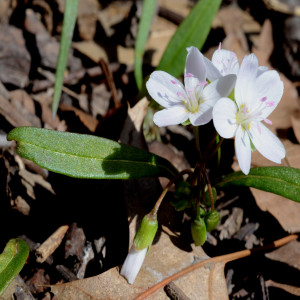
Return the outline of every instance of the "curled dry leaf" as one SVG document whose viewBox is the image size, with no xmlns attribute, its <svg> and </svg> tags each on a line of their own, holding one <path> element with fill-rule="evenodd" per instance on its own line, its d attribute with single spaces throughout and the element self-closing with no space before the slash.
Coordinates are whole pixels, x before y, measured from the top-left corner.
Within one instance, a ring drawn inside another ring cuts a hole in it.
<svg viewBox="0 0 300 300">
<path fill-rule="evenodd" d="M 26 86 L 28 82 L 28 77 L 30 69 L 31 63 L 31 58 L 29 53 L 25 45 L 25 41 L 23 35 L 22 30 L 10 25 L 0 25 L 0 80 L 4 83 L 9 83 L 22 88 Z"/>
</svg>

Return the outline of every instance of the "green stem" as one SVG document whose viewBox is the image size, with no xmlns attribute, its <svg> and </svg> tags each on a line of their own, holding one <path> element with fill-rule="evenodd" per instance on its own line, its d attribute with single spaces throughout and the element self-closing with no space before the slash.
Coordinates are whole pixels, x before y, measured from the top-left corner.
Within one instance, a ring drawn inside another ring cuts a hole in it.
<svg viewBox="0 0 300 300">
<path fill-rule="evenodd" d="M 156 217 L 158 210 L 165 196 L 169 189 L 175 181 L 183 175 L 186 174 L 191 174 L 195 173 L 191 170 L 189 168 L 178 173 L 175 177 L 170 180 L 165 188 L 156 202 L 154 207 L 150 213 L 150 214 L 152 217 Z"/>
<path fill-rule="evenodd" d="M 212 150 L 211 150 L 209 155 L 207 155 L 208 153 L 204 153 L 208 156 L 205 157 L 206 161 L 207 160 L 211 159 L 216 153 L 222 144 L 224 140 L 224 138 L 220 137 L 220 140 L 219 141 Z"/>
<path fill-rule="evenodd" d="M 195 126 L 194 129 L 194 133 L 196 141 L 196 148 L 201 162 L 202 158 L 201 150 L 200 146 L 199 131 L 199 126 Z"/>
<path fill-rule="evenodd" d="M 211 205 L 211 211 L 214 211 L 215 210 L 214 201 L 212 189 L 209 177 L 206 169 L 204 167 L 204 172 L 203 172 L 206 179 L 208 189 Z"/>
</svg>

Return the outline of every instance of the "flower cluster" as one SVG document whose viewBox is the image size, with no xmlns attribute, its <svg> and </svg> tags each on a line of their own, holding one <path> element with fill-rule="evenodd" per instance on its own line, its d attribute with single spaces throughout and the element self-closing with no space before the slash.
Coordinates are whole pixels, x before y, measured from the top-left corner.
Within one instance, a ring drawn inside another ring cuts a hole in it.
<svg viewBox="0 0 300 300">
<path fill-rule="evenodd" d="M 165 126 L 179 124 L 188 121 L 195 126 L 203 125 L 212 120 L 219 135 L 224 138 L 235 138 L 235 148 L 237 157 L 241 170 L 246 174 L 250 172 L 251 158 L 251 150 L 256 149 L 269 160 L 278 163 L 285 157 L 285 149 L 280 141 L 262 122 L 272 124 L 268 117 L 278 104 L 283 94 L 283 84 L 277 72 L 266 67 L 259 67 L 257 57 L 253 54 L 244 57 L 240 67 L 235 53 L 220 48 L 214 53 L 211 61 L 203 56 L 197 48 L 189 47 L 187 55 L 184 76 L 184 85 L 174 77 L 163 71 L 156 71 L 152 73 L 146 85 L 150 96 L 165 109 L 154 113 L 154 123 L 159 126 Z M 234 88 L 234 100 L 227 98 Z"/>
</svg>

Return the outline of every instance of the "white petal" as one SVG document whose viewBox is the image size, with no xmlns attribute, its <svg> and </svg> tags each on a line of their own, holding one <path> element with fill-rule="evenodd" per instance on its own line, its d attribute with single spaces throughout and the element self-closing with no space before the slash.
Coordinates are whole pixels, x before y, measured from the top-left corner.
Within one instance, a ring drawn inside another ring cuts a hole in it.
<svg viewBox="0 0 300 300">
<path fill-rule="evenodd" d="M 243 104 L 247 104 L 248 107 L 248 102 L 254 101 L 253 100 L 253 93 L 255 89 L 254 84 L 255 79 L 257 75 L 258 64 L 258 60 L 254 54 L 250 54 L 243 59 L 240 69 L 238 73 L 235 88 L 235 99 L 239 107 Z"/>
<path fill-rule="evenodd" d="M 179 106 L 174 106 L 170 108 L 159 111 L 154 114 L 153 120 L 156 125 L 160 127 L 172 125 L 176 125 L 186 121 L 188 118 L 188 112 L 184 106 L 178 105 Z"/>
<path fill-rule="evenodd" d="M 187 55 L 185 67 L 185 76 L 186 78 L 187 74 L 191 74 L 199 80 L 199 82 L 204 82 L 206 79 L 206 68 L 204 63 L 203 56 L 199 50 L 195 47 L 191 47 L 187 48 L 188 53 Z"/>
<path fill-rule="evenodd" d="M 156 71 L 151 74 L 149 79 L 146 84 L 147 89 L 151 97 L 157 102 L 164 107 L 170 107 L 175 104 L 175 105 L 181 102 L 186 96 L 184 87 L 182 83 L 178 80 L 169 74 L 163 71 Z"/>
<path fill-rule="evenodd" d="M 259 121 L 259 129 L 255 126 L 251 126 L 250 129 L 251 139 L 253 143 L 256 148 L 263 156 L 272 161 L 276 163 L 280 164 L 282 159 L 285 157 L 285 149 L 283 145 L 279 139 L 265 126 L 261 123 Z"/>
<path fill-rule="evenodd" d="M 122 267 L 120 274 L 125 277 L 128 281 L 129 284 L 133 284 L 138 273 L 142 265 L 144 260 L 147 253 L 147 248 L 145 248 L 141 250 L 135 250 L 133 246 L 132 246 L 129 253 L 128 254 Z"/>
<path fill-rule="evenodd" d="M 258 76 L 262 74 L 262 73 L 267 71 L 270 69 L 266 66 L 260 66 L 258 67 L 257 76 Z"/>
<path fill-rule="evenodd" d="M 266 119 L 276 107 L 280 101 L 283 94 L 284 87 L 283 83 L 280 79 L 278 72 L 274 70 L 270 70 L 272 71 L 267 71 L 263 72 L 260 76 L 256 78 L 255 85 L 255 97 L 252 105 L 256 105 L 257 108 L 262 106 L 261 99 L 266 99 L 263 104 L 264 104 L 263 109 L 260 109 L 261 113 L 261 119 Z"/>
<path fill-rule="evenodd" d="M 212 62 L 222 75 L 223 76 L 230 74 L 237 74 L 239 70 L 239 63 L 237 57 L 235 53 L 231 51 L 222 49 L 217 49 L 214 53 L 212 57 Z"/>
<path fill-rule="evenodd" d="M 214 81 L 204 88 L 203 92 L 203 96 L 205 103 L 209 103 L 212 107 L 219 99 L 223 97 L 227 97 L 231 91 L 234 85 L 236 79 L 236 75 L 228 75 L 223 77 L 222 77 L 217 80 Z"/>
<path fill-rule="evenodd" d="M 236 154 L 239 164 L 240 167 L 243 173 L 247 175 L 249 173 L 251 162 L 251 149 L 250 140 L 248 135 L 246 131 L 243 130 L 241 126 L 240 125 L 237 129 L 236 133 L 235 142 L 235 148 Z"/>
<path fill-rule="evenodd" d="M 235 103 L 235 102 L 228 98 L 221 98 L 215 105 L 212 112 L 213 116 L 213 122 L 216 129 L 220 136 L 224 138 L 231 138 L 236 135 L 235 134 L 237 129 L 236 118 L 237 107 Z"/>
<path fill-rule="evenodd" d="M 206 105 L 208 104 L 204 103 L 202 104 L 201 104 L 198 112 L 189 114 L 189 119 L 192 125 L 197 126 L 203 125 L 208 123 L 212 118 L 212 111 L 213 107 L 210 105 Z"/>
<path fill-rule="evenodd" d="M 204 62 L 206 67 L 207 75 L 206 75 L 209 81 L 212 82 L 216 80 L 222 76 L 220 72 L 208 58 L 204 57 Z"/>
</svg>

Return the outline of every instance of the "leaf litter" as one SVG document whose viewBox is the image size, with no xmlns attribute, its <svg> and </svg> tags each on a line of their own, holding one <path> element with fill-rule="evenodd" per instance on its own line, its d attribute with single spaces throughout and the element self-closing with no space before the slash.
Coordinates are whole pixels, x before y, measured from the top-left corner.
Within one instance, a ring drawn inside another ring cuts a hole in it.
<svg viewBox="0 0 300 300">
<path fill-rule="evenodd" d="M 25 9 L 23 34 L 12 14 L 16 8 L 13 0 L 0 3 L 0 23 L 2 28 L 0 38 L 0 64 L 1 68 L 0 111 L 2 128 L 6 133 L 13 127 L 24 125 L 58 129 L 104 136 L 143 148 L 147 146 L 142 134 L 141 124 L 148 104 L 145 99 L 134 106 L 135 87 L 132 82 L 133 47 L 128 46 L 133 40 L 139 15 L 137 6 L 131 2 L 115 1 L 108 5 L 105 1 L 82 1 L 77 26 L 77 33 L 65 78 L 65 88 L 58 116 L 52 121 L 49 106 L 53 92 L 53 80 L 45 72 L 50 72 L 53 78 L 61 28 L 60 18 L 63 11 L 63 1 L 55 1 L 57 7 L 47 6 L 47 1 L 33 1 L 33 5 Z M 160 215 L 162 227 L 156 240 L 134 285 L 128 285 L 115 266 L 121 264 L 124 257 L 112 257 L 115 252 L 109 245 L 112 238 L 108 238 L 107 246 L 98 251 L 92 246 L 90 237 L 79 245 L 77 251 L 85 251 L 87 259 L 84 272 L 87 277 L 106 271 L 98 276 L 61 284 L 76 278 L 84 278 L 77 272 L 84 259 L 72 255 L 66 261 L 62 261 L 67 238 L 63 239 L 55 252 L 41 265 L 31 259 L 21 275 L 29 286 L 44 285 L 43 289 L 33 288 L 28 292 L 24 290 L 21 294 L 29 293 L 28 300 L 44 296 L 51 300 L 48 284 L 60 283 L 51 287 L 59 299 L 88 299 L 92 296 L 97 299 L 119 298 L 132 299 L 152 286 L 189 266 L 195 266 L 200 259 L 203 266 L 175 280 L 170 289 L 181 291 L 189 299 L 228 299 L 224 269 L 226 259 L 218 257 L 226 252 L 211 245 L 204 246 L 204 250 L 192 247 L 186 220 L 187 216 L 177 213 L 166 202 Z M 42 206 L 41 194 L 46 201 L 61 193 L 57 183 L 59 179 L 15 155 L 12 145 L 1 149 L 1 181 L 1 199 L 7 199 L 3 211 L 21 223 L 24 217 L 33 218 L 38 205 L 44 209 L 38 212 L 42 217 L 50 206 Z M 271 66 L 269 61 L 274 47 L 278 47 L 272 36 L 272 21 L 259 22 L 246 11 L 231 5 L 221 9 L 216 18 L 211 36 L 221 31 L 222 47 L 235 51 L 240 59 L 249 51 L 251 45 L 261 64 Z M 283 164 L 299 168 L 299 99 L 296 87 L 290 79 L 281 73 L 285 86 L 285 93 L 279 107 L 271 117 L 274 125 L 270 127 L 283 141 L 287 150 L 287 156 Z M 263 233 L 264 219 L 259 219 L 259 229 L 251 223 L 253 216 L 241 202 L 249 200 L 250 195 L 243 190 L 238 200 L 226 207 L 228 214 L 223 217 L 221 227 L 211 234 L 219 248 L 225 245 L 220 236 L 227 237 L 229 241 L 240 241 L 242 248 L 250 238 L 249 248 L 256 244 L 264 244 L 263 240 L 272 241 L 268 233 Z M 191 1 L 181 1 L 177 7 L 169 1 L 159 1 L 160 16 L 156 17 L 149 37 L 145 59 L 147 68 L 156 67 L 167 44 L 178 24 L 192 7 Z M 130 246 L 141 215 L 147 212 L 161 188 L 157 180 L 138 180 L 131 182 L 111 185 L 122 190 L 121 196 L 127 204 Z M 281 197 L 251 189 L 258 206 L 264 211 L 269 210 L 275 217 L 272 224 L 282 236 L 285 232 L 299 232 L 299 205 Z M 182 132 L 167 127 L 161 138 L 166 145 L 156 142 L 149 145 L 150 150 L 166 153 L 171 160 L 178 161 L 178 169 L 194 164 L 188 160 L 188 147 L 195 141 Z M 56 229 L 65 224 L 60 218 L 54 221 L 58 209 L 70 221 L 70 210 L 74 212 L 74 206 L 83 207 L 74 197 L 75 203 L 69 202 L 66 210 L 61 202 L 56 210 L 52 210 L 51 229 L 46 230 L 40 216 L 31 222 L 45 230 L 44 234 L 36 234 L 27 229 L 24 233 L 16 229 L 17 225 L 12 226 L 12 232 L 5 233 L 3 239 L 10 234 L 24 234 L 42 244 Z M 295 262 L 291 262 L 292 257 L 297 258 L 298 248 L 296 241 L 278 250 L 276 259 L 295 268 Z M 269 278 L 264 288 L 275 287 L 297 296 L 296 285 L 285 285 Z M 108 226 L 106 221 L 96 225 L 92 222 L 94 228 L 99 228 L 100 233 L 94 235 L 85 227 L 83 233 L 101 242 L 102 226 Z M 236 282 L 230 297 L 238 294 L 243 288 L 246 295 L 250 292 L 245 283 Z M 115 84 L 122 104 L 120 108 L 116 107 L 109 82 Z M 110 62 L 108 67 L 112 75 L 109 79 L 105 76 L 99 63 L 100 58 Z M 262 166 L 270 164 L 260 156 L 253 153 L 253 165 Z M 150 299 L 170 299 L 161 287 Z M 218 202 L 230 201 L 231 193 L 225 190 Z M 218 45 L 208 39 L 207 49 L 210 53 Z M 89 183 L 89 190 L 99 193 L 99 189 Z M 8 52 L 14 64 L 2 58 Z M 204 289 L 194 289 L 199 282 L 203 283 Z M 130 33 L 121 31 L 122 26 L 131 29 Z M 233 274 L 232 281 L 240 270 L 236 268 Z M 238 251 L 233 247 L 228 247 L 229 252 Z M 278 235 L 271 234 L 272 239 L 279 239 Z M 90 265 L 96 266 L 94 272 L 90 271 Z M 205 252 L 216 256 L 209 259 Z M 277 220 L 284 230 L 280 231 Z M 111 52 L 105 41 L 113 48 Z M 11 213 L 12 207 L 18 214 Z M 103 42 L 99 43 L 99 33 Z M 34 248 L 30 257 L 34 257 Z M 271 258 L 273 252 L 266 257 Z M 127 249 L 119 251 L 125 253 Z M 236 211 L 240 212 L 237 218 Z"/>
</svg>

